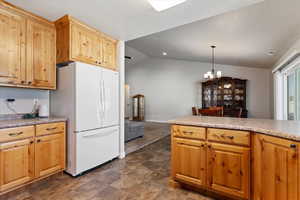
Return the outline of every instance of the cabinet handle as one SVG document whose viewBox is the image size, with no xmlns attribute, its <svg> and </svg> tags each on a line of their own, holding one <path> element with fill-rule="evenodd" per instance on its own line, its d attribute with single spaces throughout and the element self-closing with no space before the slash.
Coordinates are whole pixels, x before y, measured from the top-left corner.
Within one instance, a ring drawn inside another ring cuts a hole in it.
<svg viewBox="0 0 300 200">
<path fill-rule="evenodd" d="M 296 147 L 297 149 L 297 145 L 295 144 L 291 144 L 290 147 L 291 148 L 295 149 Z"/>
<path fill-rule="evenodd" d="M 26 81 L 21 81 L 21 84 L 24 84 L 25 82 Z"/>
<path fill-rule="evenodd" d="M 234 136 L 227 136 L 228 138 L 232 140 L 233 138 L 234 140 Z"/>
<path fill-rule="evenodd" d="M 48 128 L 45 130 L 49 131 L 57 129 L 57 127 L 52 127 L 54 128 Z"/>
<path fill-rule="evenodd" d="M 193 134 L 193 132 L 191 131 L 183 131 L 183 133 L 188 134 Z"/>
<path fill-rule="evenodd" d="M 37 143 L 41 142 L 41 139 L 39 139 L 38 138 Z"/>
<path fill-rule="evenodd" d="M 33 83 L 30 81 L 27 83 L 30 85 Z"/>
<path fill-rule="evenodd" d="M 9 133 L 8 135 L 12 137 L 21 135 L 22 134 L 24 133 L 22 132 L 19 132 L 15 133 Z"/>
<path fill-rule="evenodd" d="M 30 144 L 33 144 L 34 142 L 35 141 L 30 141 Z"/>
</svg>

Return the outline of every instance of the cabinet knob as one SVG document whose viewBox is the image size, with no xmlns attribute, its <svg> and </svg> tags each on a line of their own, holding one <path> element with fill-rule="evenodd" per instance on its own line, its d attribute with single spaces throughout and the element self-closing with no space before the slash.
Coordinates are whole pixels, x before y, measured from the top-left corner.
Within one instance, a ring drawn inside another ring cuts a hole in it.
<svg viewBox="0 0 300 200">
<path fill-rule="evenodd" d="M 40 138 L 39 140 L 38 138 L 37 143 L 41 142 Z"/>
<path fill-rule="evenodd" d="M 29 85 L 33 83 L 31 82 L 30 80 L 28 83 Z"/>
<path fill-rule="evenodd" d="M 297 148 L 297 145 L 296 144 L 292 144 L 291 143 L 290 148 Z"/>
</svg>

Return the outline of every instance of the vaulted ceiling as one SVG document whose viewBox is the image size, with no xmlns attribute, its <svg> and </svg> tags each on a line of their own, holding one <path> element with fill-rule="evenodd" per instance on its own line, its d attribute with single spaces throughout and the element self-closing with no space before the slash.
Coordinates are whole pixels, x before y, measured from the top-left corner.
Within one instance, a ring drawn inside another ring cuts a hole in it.
<svg viewBox="0 0 300 200">
<path fill-rule="evenodd" d="M 133 40 L 125 43 L 149 56 L 207 62 L 210 62 L 211 56 L 211 52 L 210 45 L 217 45 L 216 54 L 216 63 L 243 66 L 268 68 L 273 66 L 274 64 L 291 45 L 295 40 L 300 38 L 300 0 L 265 0 L 263 2 L 202 20 L 154 34 Z M 163 56 L 161 52 L 167 52 L 168 56 Z M 274 55 L 269 55 L 270 50 L 274 52 Z"/>
<path fill-rule="evenodd" d="M 64 0 L 6 0 L 9 2 L 27 10 L 51 20 L 55 20 L 64 15 L 69 14 L 78 19 L 89 24 L 118 39 L 126 40 L 130 40 L 157 32 L 165 30 L 220 14 L 259 2 L 262 0 L 210 0 L 188 0 L 182 4 L 162 12 L 156 12 L 147 1 L 149 0 Z"/>
</svg>

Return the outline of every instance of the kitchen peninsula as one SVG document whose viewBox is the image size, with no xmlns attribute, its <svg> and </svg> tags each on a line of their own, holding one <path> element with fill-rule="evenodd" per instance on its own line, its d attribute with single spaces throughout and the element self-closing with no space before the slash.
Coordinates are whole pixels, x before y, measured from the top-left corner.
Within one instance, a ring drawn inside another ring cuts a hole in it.
<svg viewBox="0 0 300 200">
<path fill-rule="evenodd" d="M 300 129 L 300 122 L 294 121 L 280 121 L 265 119 L 251 119 L 190 116 L 169 121 L 172 125 L 172 169 L 170 183 L 173 187 L 187 186 L 191 186 L 197 189 L 202 189 L 234 199 L 250 199 L 255 200 L 270 199 L 274 200 L 285 199 L 291 199 L 295 200 L 299 199 L 300 175 L 299 176 L 300 165 L 299 161 Z"/>
</svg>

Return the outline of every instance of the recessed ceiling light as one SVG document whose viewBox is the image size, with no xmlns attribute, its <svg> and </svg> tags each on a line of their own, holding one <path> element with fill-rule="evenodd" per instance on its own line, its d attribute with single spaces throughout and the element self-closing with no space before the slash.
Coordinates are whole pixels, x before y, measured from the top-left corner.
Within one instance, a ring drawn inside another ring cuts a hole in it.
<svg viewBox="0 0 300 200">
<path fill-rule="evenodd" d="M 269 51 L 268 54 L 270 56 L 274 56 L 275 54 L 275 52 L 273 51 Z"/>
<path fill-rule="evenodd" d="M 187 0 L 148 0 L 149 2 L 155 10 L 159 12 L 170 8 L 182 3 L 183 3 Z"/>
<path fill-rule="evenodd" d="M 163 52 L 162 54 L 163 56 L 167 56 L 167 52 Z"/>
</svg>

